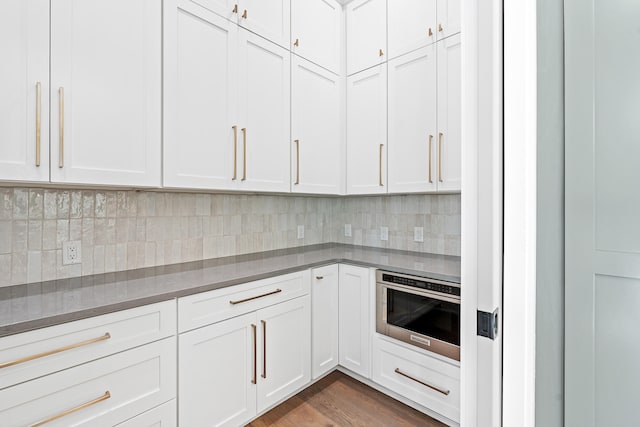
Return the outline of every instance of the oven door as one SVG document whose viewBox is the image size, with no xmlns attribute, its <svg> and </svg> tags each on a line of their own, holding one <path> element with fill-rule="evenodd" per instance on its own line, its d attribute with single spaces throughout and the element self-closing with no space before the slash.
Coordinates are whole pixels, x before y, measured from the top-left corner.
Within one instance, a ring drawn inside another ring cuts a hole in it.
<svg viewBox="0 0 640 427">
<path fill-rule="evenodd" d="M 460 360 L 460 301 L 454 298 L 404 286 L 392 285 L 385 283 L 377 283 L 376 328 L 377 332 L 458 361 Z"/>
</svg>

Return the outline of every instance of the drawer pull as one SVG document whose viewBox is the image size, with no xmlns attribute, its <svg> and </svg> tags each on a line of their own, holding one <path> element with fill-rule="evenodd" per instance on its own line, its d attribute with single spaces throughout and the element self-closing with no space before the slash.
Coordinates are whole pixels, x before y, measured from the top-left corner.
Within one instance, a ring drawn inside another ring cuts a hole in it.
<svg viewBox="0 0 640 427">
<path fill-rule="evenodd" d="M 106 400 L 110 398 L 111 396 L 110 392 L 106 390 L 105 394 L 98 398 L 75 407 L 62 412 L 58 414 L 42 420 L 36 423 L 31 425 L 30 427 L 38 427 L 71 414 Z"/>
<path fill-rule="evenodd" d="M 38 81 L 36 84 L 36 159 L 35 166 L 40 168 L 41 160 L 41 82 Z"/>
<path fill-rule="evenodd" d="M 17 359 L 13 361 L 0 364 L 0 369 L 20 364 L 41 358 L 63 352 L 95 343 L 107 340 L 111 338 L 111 336 L 109 333 L 105 333 L 102 337 L 95 338 L 74 344 L 69 345 L 45 352 L 29 356 L 23 358 Z"/>
<path fill-rule="evenodd" d="M 267 337 L 267 333 L 266 329 L 267 325 L 266 321 L 262 320 L 261 321 L 263 328 L 263 361 L 262 378 L 266 379 L 267 377 L 266 368 L 267 370 L 267 361 L 266 359 L 267 345 L 266 341 Z"/>
<path fill-rule="evenodd" d="M 230 304 L 234 305 L 243 303 L 257 299 L 265 297 L 276 294 L 282 292 L 282 290 L 280 289 L 275 289 L 277 290 L 271 292 L 256 296 L 240 300 L 234 301 L 230 301 Z"/>
<path fill-rule="evenodd" d="M 399 368 L 396 368 L 394 372 L 402 376 L 420 384 L 425 386 L 442 394 L 447 396 L 450 394 L 450 390 L 444 390 L 440 388 L 423 381 L 417 379 L 407 374 L 402 372 Z"/>
<path fill-rule="evenodd" d="M 257 327 L 255 324 L 251 324 L 253 336 L 253 374 L 251 383 L 253 384 L 257 384 Z"/>
</svg>

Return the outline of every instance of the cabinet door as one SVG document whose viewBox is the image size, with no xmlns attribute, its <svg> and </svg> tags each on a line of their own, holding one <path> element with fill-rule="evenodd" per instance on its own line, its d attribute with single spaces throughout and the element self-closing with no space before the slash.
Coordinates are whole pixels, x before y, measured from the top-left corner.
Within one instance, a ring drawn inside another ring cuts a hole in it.
<svg viewBox="0 0 640 427">
<path fill-rule="evenodd" d="M 386 0 L 357 0 L 350 3 L 346 6 L 347 44 L 347 74 L 350 75 L 378 64 L 387 60 L 386 40 L 387 36 L 386 31 L 387 26 L 386 21 L 387 14 L 386 10 L 387 4 Z"/>
<path fill-rule="evenodd" d="M 179 426 L 232 426 L 243 425 L 256 414 L 256 391 L 257 361 L 254 357 L 257 350 L 257 333 L 256 314 L 254 312 L 179 335 Z"/>
<path fill-rule="evenodd" d="M 437 187 L 436 155 L 437 135 L 436 110 L 437 105 L 436 94 L 436 48 L 434 44 L 389 61 L 388 99 L 389 177 L 389 193 L 436 191 Z"/>
<path fill-rule="evenodd" d="M 117 427 L 177 427 L 177 408 L 176 399 L 174 399 L 139 415 L 122 423 L 117 425 Z"/>
<path fill-rule="evenodd" d="M 291 0 L 291 51 L 296 54 L 335 73 L 340 73 L 342 45 L 342 6 L 334 0 Z"/>
<path fill-rule="evenodd" d="M 0 180 L 49 181 L 49 0 L 12 0 L 3 2 L 0 17 L 0 54 L 2 61 L 0 68 L 0 136 Z"/>
<path fill-rule="evenodd" d="M 340 77 L 294 55 L 293 60 L 292 89 L 292 146 L 291 158 L 292 192 L 326 194 L 338 194 L 343 187 L 344 153 L 342 141 L 344 116 L 342 112 L 341 96 L 343 85 Z"/>
<path fill-rule="evenodd" d="M 159 186 L 161 163 L 161 53 L 162 32 L 161 3 L 154 0 L 57 0 L 52 3 L 51 18 L 51 133 L 52 137 L 51 182 L 112 185 Z"/>
<path fill-rule="evenodd" d="M 461 191 L 461 36 L 458 34 L 437 43 L 438 49 L 438 156 L 438 191 Z"/>
<path fill-rule="evenodd" d="M 257 316 L 259 323 L 258 352 L 259 365 L 258 370 L 260 374 L 257 390 L 257 407 L 260 412 L 273 405 L 310 383 L 311 350 L 310 327 L 310 302 L 309 295 L 275 305 L 258 311 Z"/>
<path fill-rule="evenodd" d="M 372 332 L 370 325 L 370 293 L 376 284 L 369 281 L 369 270 L 365 268 L 340 264 L 339 269 L 339 328 L 340 332 L 339 343 L 339 355 L 340 365 L 366 378 L 370 378 L 370 361 L 371 357 L 370 342 Z"/>
<path fill-rule="evenodd" d="M 237 156 L 240 131 L 236 115 L 237 93 L 237 66 L 238 30 L 236 25 L 187 0 L 165 0 L 164 73 L 164 185 L 170 187 L 213 189 L 234 189 L 239 181 Z"/>
<path fill-rule="evenodd" d="M 238 0 L 186 0 L 186 2 L 191 2 L 200 6 L 225 18 L 237 22 L 238 17 L 237 6 Z"/>
<path fill-rule="evenodd" d="M 312 341 L 312 376 L 314 380 L 335 368 L 339 362 L 338 348 L 339 331 L 338 316 L 339 292 L 338 288 L 339 278 L 339 269 L 337 264 L 313 269 L 311 273 L 312 309 L 311 331 Z"/>
<path fill-rule="evenodd" d="M 240 44 L 239 48 L 240 60 L 240 123 L 238 147 L 239 152 L 238 157 L 244 159 L 239 167 L 241 171 L 241 186 L 242 190 L 289 192 L 290 188 L 289 150 L 290 126 L 290 52 L 260 37 L 245 30 L 240 30 Z"/>
<path fill-rule="evenodd" d="M 438 28 L 437 39 L 440 40 L 460 32 L 461 30 L 461 0 L 437 0 L 437 14 Z"/>
<path fill-rule="evenodd" d="M 347 194 L 360 194 L 385 193 L 387 181 L 386 171 L 387 157 L 387 64 L 380 65 L 348 77 L 347 84 Z"/>
<path fill-rule="evenodd" d="M 393 0 L 388 2 L 388 42 L 389 58 L 393 58 L 425 46 L 436 41 L 437 26 L 436 21 L 436 0 Z"/>
<path fill-rule="evenodd" d="M 240 0 L 238 13 L 239 17 L 239 24 L 243 27 L 287 49 L 289 48 L 290 30 L 291 21 L 290 16 L 290 0 Z"/>
</svg>

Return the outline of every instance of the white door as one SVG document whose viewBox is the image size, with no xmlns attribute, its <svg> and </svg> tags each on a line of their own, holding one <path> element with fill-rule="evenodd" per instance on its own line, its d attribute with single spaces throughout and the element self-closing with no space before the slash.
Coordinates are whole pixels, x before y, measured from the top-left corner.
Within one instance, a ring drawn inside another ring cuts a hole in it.
<svg viewBox="0 0 640 427">
<path fill-rule="evenodd" d="M 346 6 L 347 44 L 347 74 L 350 75 L 386 61 L 387 17 L 386 9 L 387 5 L 387 0 L 354 0 Z"/>
<path fill-rule="evenodd" d="M 164 0 L 164 107 L 163 184 L 168 187 L 215 189 L 234 189 L 239 181 L 239 164 L 238 155 L 240 132 L 237 115 L 237 66 L 238 32 L 237 26 L 188 0 Z"/>
<path fill-rule="evenodd" d="M 374 292 L 375 284 L 370 282 L 369 269 L 341 264 L 339 268 L 339 357 L 340 365 L 366 378 L 371 376 L 371 344 L 372 326 L 370 320 L 371 308 L 370 292 Z"/>
<path fill-rule="evenodd" d="M 259 310 L 257 316 L 259 324 L 258 349 L 258 370 L 257 407 L 259 412 L 273 405 L 308 384 L 311 378 L 310 298 L 308 295 Z"/>
<path fill-rule="evenodd" d="M 462 101 L 461 90 L 461 36 L 458 34 L 437 43 L 437 60 L 438 64 L 437 87 L 438 106 L 437 115 L 438 130 L 437 141 L 437 159 L 438 191 L 461 191 L 461 105 Z"/>
<path fill-rule="evenodd" d="M 342 45 L 342 6 L 334 0 L 291 0 L 291 51 L 296 54 L 335 73 L 340 73 L 341 69 Z"/>
<path fill-rule="evenodd" d="M 439 40 L 461 32 L 461 0 L 437 0 L 437 18 L 438 26 L 437 39 Z"/>
<path fill-rule="evenodd" d="M 242 160 L 240 177 L 242 190 L 290 192 L 289 150 L 290 126 L 290 52 L 260 37 L 245 30 L 240 30 L 239 62 L 240 76 L 239 98 L 240 102 L 240 123 L 238 149 L 242 152 L 238 155 Z"/>
<path fill-rule="evenodd" d="M 219 15 L 227 19 L 237 22 L 238 16 L 238 0 L 186 0 L 187 2 L 191 2 Z"/>
<path fill-rule="evenodd" d="M 256 322 L 256 313 L 247 314 L 179 335 L 179 367 L 178 376 L 179 426 L 234 426 L 241 425 L 256 415 L 256 401 L 257 361 L 254 357 L 258 349 L 257 345 L 258 326 Z"/>
<path fill-rule="evenodd" d="M 425 46 L 436 41 L 437 26 L 436 21 L 436 0 L 393 0 L 388 2 L 388 21 L 387 25 L 388 33 L 388 58 L 391 59 Z"/>
<path fill-rule="evenodd" d="M 343 187 L 344 153 L 342 144 L 344 116 L 341 103 L 343 82 L 340 77 L 322 68 L 303 59 L 293 56 L 292 78 L 292 137 L 291 168 L 292 192 L 326 194 L 339 194 Z"/>
<path fill-rule="evenodd" d="M 565 325 L 565 397 L 565 422 L 567 426 L 637 426 L 640 341 L 638 337 L 640 290 L 640 195 L 637 184 L 640 180 L 640 171 L 638 167 L 640 123 L 637 113 L 640 109 L 640 59 L 638 55 L 640 3 L 620 0 L 570 0 L 565 2 Z"/>
<path fill-rule="evenodd" d="M 388 139 L 389 143 L 388 154 L 388 178 L 389 192 L 395 193 L 437 191 L 436 151 L 437 135 L 436 107 L 437 109 L 436 90 L 436 48 L 433 44 L 390 61 L 388 65 Z"/>
<path fill-rule="evenodd" d="M 49 0 L 12 0 L 3 2 L 0 17 L 0 55 L 2 62 L 0 69 L 0 147 L 0 180 L 35 181 L 49 181 Z"/>
<path fill-rule="evenodd" d="M 314 380 L 335 368 L 339 362 L 338 348 L 339 332 L 338 312 L 339 304 L 339 271 L 338 264 L 317 268 L 311 270 L 311 278 L 312 318 L 311 322 L 312 352 L 312 376 Z"/>
<path fill-rule="evenodd" d="M 109 185 L 158 186 L 161 182 L 161 73 L 162 12 L 160 2 L 153 0 L 58 0 L 52 3 L 51 18 L 51 182 Z"/>
<path fill-rule="evenodd" d="M 387 164 L 387 64 L 382 64 L 376 67 L 358 73 L 347 78 L 347 176 L 346 180 L 347 188 L 347 194 L 362 194 L 383 193 L 387 191 L 387 178 L 386 174 Z"/>
<path fill-rule="evenodd" d="M 290 0 L 240 0 L 238 13 L 240 17 L 238 23 L 243 27 L 287 49 L 289 48 L 289 43 L 291 23 L 290 14 Z"/>
</svg>

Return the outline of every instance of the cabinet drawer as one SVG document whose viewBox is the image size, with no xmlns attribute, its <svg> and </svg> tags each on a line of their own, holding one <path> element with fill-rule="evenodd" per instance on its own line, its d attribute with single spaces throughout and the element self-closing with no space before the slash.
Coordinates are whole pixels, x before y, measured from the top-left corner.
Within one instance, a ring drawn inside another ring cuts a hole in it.
<svg viewBox="0 0 640 427">
<path fill-rule="evenodd" d="M 445 416 L 454 421 L 459 422 L 460 388 L 460 377 L 459 368 L 417 352 L 399 346 L 379 337 L 375 337 L 373 349 L 373 381 L 413 401 Z"/>
<path fill-rule="evenodd" d="M 165 302 L 81 320 L 11 336 L 0 339 L 0 389 L 4 388 L 74 366 L 170 336 L 175 335 L 176 313 L 175 300 Z"/>
<path fill-rule="evenodd" d="M 310 293 L 310 274 L 309 270 L 302 271 L 239 285 L 182 298 L 178 299 L 178 327 L 180 333 L 256 310 Z"/>
<path fill-rule="evenodd" d="M 118 425 L 118 427 L 177 427 L 177 411 L 176 400 L 174 399 L 137 416 Z"/>
<path fill-rule="evenodd" d="M 0 425 L 6 427 L 45 424 L 49 427 L 62 426 L 113 426 L 176 397 L 176 340 L 174 336 L 163 340 L 21 384 L 0 391 Z"/>
</svg>

